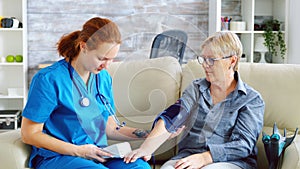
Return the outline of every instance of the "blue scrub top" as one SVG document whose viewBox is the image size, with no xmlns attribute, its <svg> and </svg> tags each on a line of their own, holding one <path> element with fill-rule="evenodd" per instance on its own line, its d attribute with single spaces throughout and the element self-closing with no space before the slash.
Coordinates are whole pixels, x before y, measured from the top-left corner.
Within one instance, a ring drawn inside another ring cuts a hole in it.
<svg viewBox="0 0 300 169">
<path fill-rule="evenodd" d="M 109 114 L 105 107 L 96 95 L 97 95 L 96 81 L 96 75 L 92 74 L 91 75 L 87 86 L 73 68 L 68 69 L 68 64 L 64 59 L 57 62 L 52 65 L 41 70 L 34 76 L 31 83 L 27 102 L 22 114 L 25 117 L 37 123 L 44 123 L 43 132 L 58 139 L 77 145 L 90 144 L 94 144 L 100 147 L 104 147 L 107 146 L 107 137 L 105 131 L 107 121 Z M 106 70 L 103 70 L 98 73 L 98 85 L 99 90 L 106 98 L 114 109 L 114 103 L 112 89 L 112 79 Z M 30 168 L 32 159 L 37 155 L 44 157 L 50 157 L 59 155 L 58 153 L 33 146 L 30 161 Z M 87 107 L 83 107 L 79 104 L 81 96 L 74 84 L 75 82 L 84 97 L 88 97 L 90 101 L 90 105 Z M 73 83 L 72 80 L 69 72 L 73 72 Z"/>
</svg>

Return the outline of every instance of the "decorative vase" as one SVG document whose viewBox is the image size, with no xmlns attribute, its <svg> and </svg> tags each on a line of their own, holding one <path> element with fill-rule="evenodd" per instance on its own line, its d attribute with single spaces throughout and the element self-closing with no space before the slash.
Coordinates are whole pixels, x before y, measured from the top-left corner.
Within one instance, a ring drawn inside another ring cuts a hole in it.
<svg viewBox="0 0 300 169">
<path fill-rule="evenodd" d="M 284 63 L 284 59 L 280 56 L 272 56 L 272 63 Z"/>
</svg>

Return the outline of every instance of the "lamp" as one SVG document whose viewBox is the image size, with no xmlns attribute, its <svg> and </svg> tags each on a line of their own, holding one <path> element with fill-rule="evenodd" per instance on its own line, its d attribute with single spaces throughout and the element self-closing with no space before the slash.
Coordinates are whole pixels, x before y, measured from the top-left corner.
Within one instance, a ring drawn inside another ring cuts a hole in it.
<svg viewBox="0 0 300 169">
<path fill-rule="evenodd" d="M 261 53 L 261 57 L 259 63 L 266 63 L 265 57 L 265 53 L 268 52 L 268 49 L 264 44 L 265 41 L 263 37 L 257 37 L 255 42 L 255 46 L 254 49 L 256 52 L 260 52 Z"/>
</svg>

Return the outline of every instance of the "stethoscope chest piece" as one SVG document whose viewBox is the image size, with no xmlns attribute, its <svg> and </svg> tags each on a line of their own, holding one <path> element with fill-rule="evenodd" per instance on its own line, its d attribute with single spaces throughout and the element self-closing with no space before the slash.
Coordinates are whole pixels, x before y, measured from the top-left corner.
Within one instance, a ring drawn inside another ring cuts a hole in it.
<svg viewBox="0 0 300 169">
<path fill-rule="evenodd" d="M 80 100 L 80 105 L 83 107 L 88 107 L 90 104 L 90 102 L 88 98 L 86 97 L 82 97 Z"/>
</svg>

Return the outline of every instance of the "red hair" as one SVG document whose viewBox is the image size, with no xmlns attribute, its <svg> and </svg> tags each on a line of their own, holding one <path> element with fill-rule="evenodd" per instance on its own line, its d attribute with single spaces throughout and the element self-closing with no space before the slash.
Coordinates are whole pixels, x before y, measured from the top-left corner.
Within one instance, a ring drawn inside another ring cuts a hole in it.
<svg viewBox="0 0 300 169">
<path fill-rule="evenodd" d="M 104 43 L 115 43 L 120 44 L 121 42 L 121 35 L 117 25 L 113 22 L 108 19 L 97 17 L 96 17 L 87 21 L 83 26 L 82 30 L 80 31 L 75 31 L 61 37 L 57 44 L 57 48 L 59 55 L 60 55 L 71 60 L 76 57 L 77 57 L 80 51 L 80 44 L 81 42 L 85 42 L 89 50 L 93 50 L 97 48 L 99 44 Z"/>
</svg>

